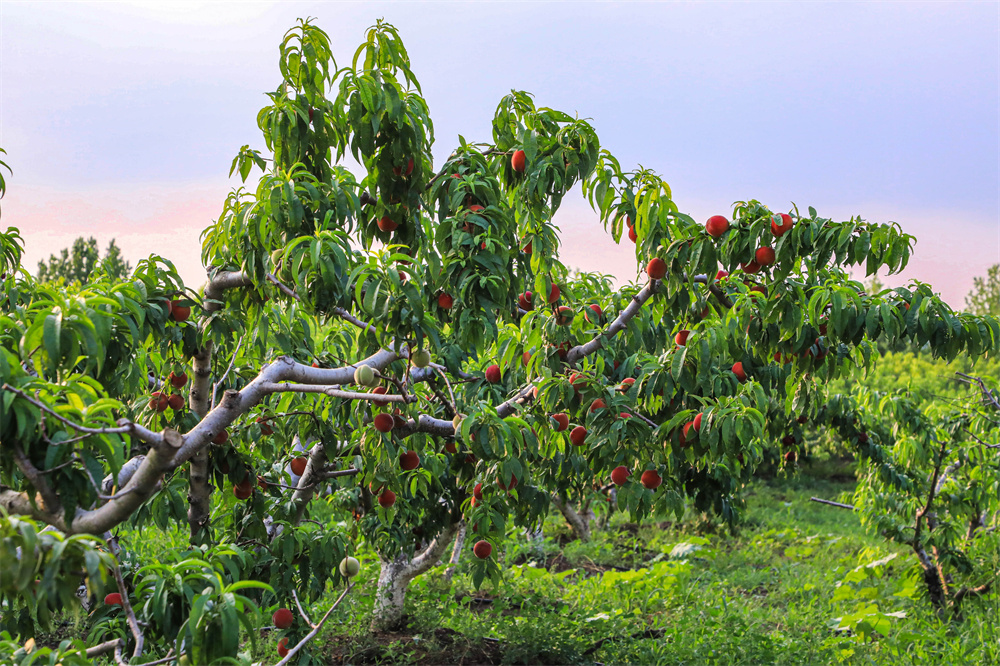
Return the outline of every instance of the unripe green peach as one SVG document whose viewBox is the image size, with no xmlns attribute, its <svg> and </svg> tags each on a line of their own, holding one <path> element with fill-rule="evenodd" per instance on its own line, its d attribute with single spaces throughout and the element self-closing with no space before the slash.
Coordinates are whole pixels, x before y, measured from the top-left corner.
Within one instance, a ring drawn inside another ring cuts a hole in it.
<svg viewBox="0 0 1000 666">
<path fill-rule="evenodd" d="M 420 368 L 426 367 L 430 364 L 431 358 L 430 353 L 424 349 L 418 349 L 412 353 L 411 358 L 412 363 L 415 367 Z"/>
<path fill-rule="evenodd" d="M 361 365 L 356 368 L 354 375 L 354 379 L 356 383 L 367 387 L 371 387 L 377 384 L 377 381 L 374 370 L 368 365 Z"/>
<path fill-rule="evenodd" d="M 348 556 L 341 561 L 339 565 L 339 570 L 342 576 L 349 578 L 358 574 L 360 570 L 360 563 L 356 558 Z"/>
</svg>

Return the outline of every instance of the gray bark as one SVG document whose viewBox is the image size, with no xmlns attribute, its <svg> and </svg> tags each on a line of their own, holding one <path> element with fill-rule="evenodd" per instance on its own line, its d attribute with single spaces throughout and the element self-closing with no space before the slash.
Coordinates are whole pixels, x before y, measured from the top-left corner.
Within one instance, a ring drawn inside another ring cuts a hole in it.
<svg viewBox="0 0 1000 666">
<path fill-rule="evenodd" d="M 553 503 L 564 517 L 571 529 L 575 537 L 581 541 L 588 542 L 591 537 L 590 522 L 594 516 L 593 512 L 587 505 L 582 512 L 577 512 L 570 502 L 555 494 L 552 498 Z"/>
<path fill-rule="evenodd" d="M 407 587 L 414 578 L 436 565 L 459 529 L 459 521 L 445 528 L 422 552 L 411 559 L 401 552 L 391 560 L 380 559 L 381 565 L 370 629 L 373 631 L 385 631 L 396 627 L 402 618 Z"/>
</svg>

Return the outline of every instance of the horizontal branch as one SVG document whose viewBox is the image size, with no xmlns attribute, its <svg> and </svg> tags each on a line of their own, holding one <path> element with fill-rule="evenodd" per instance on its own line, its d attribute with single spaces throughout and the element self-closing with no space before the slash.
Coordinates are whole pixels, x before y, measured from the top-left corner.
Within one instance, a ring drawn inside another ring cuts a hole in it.
<svg viewBox="0 0 1000 666">
<path fill-rule="evenodd" d="M 91 659 L 114 651 L 122 642 L 121 639 L 113 639 L 86 649 L 86 657 Z"/>
<path fill-rule="evenodd" d="M 810 500 L 811 501 L 827 505 L 849 510 L 856 510 L 856 507 L 853 505 L 840 503 L 836 502 L 815 497 L 811 497 Z"/>
<path fill-rule="evenodd" d="M 351 400 L 359 400 L 380 401 L 398 403 L 412 403 L 419 399 L 415 396 L 406 396 L 395 394 L 383 394 L 359 392 L 345 391 L 333 386 L 282 383 L 268 383 L 261 385 L 262 390 L 267 393 L 289 392 L 306 393 L 320 393 L 333 397 Z"/>
<path fill-rule="evenodd" d="M 13 393 L 30 402 L 43 411 L 47 413 L 69 427 L 79 432 L 96 435 L 101 434 L 123 434 L 131 431 L 131 427 L 127 426 L 92 428 L 80 425 L 64 417 L 56 412 L 40 401 L 33 398 L 23 391 L 4 383 L 2 389 Z"/>
</svg>

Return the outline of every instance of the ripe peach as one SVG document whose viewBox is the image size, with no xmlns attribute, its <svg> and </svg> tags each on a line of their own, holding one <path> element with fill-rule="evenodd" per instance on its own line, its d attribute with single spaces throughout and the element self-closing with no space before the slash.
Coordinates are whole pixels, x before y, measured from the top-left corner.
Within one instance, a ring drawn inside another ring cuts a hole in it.
<svg viewBox="0 0 1000 666">
<path fill-rule="evenodd" d="M 557 308 L 555 317 L 557 325 L 565 326 L 572 323 L 574 316 L 572 308 L 568 306 L 561 306 Z"/>
<path fill-rule="evenodd" d="M 228 430 L 224 429 L 214 437 L 212 441 L 215 444 L 220 445 L 225 443 L 228 439 Z"/>
<path fill-rule="evenodd" d="M 111 606 L 118 605 L 122 605 L 122 598 L 120 593 L 114 592 L 116 593 L 110 593 L 105 597 L 104 601 L 105 605 Z"/>
<path fill-rule="evenodd" d="M 554 421 L 556 421 L 557 425 L 556 431 L 559 432 L 565 431 L 569 425 L 569 416 L 565 413 L 558 413 L 551 416 Z"/>
<path fill-rule="evenodd" d="M 735 375 L 740 383 L 746 382 L 747 378 L 746 371 L 745 373 L 742 362 L 735 362 L 732 367 L 732 371 Z"/>
<path fill-rule="evenodd" d="M 373 424 L 376 430 L 383 433 L 387 433 L 391 431 L 395 424 L 392 415 L 385 413 L 380 413 L 375 416 L 373 420 Z"/>
<path fill-rule="evenodd" d="M 611 471 L 610 478 L 615 485 L 622 486 L 627 482 L 630 472 L 625 466 L 618 466 Z"/>
<path fill-rule="evenodd" d="M 420 461 L 419 455 L 415 451 L 409 450 L 400 456 L 400 467 L 405 471 L 410 471 L 419 467 Z"/>
<path fill-rule="evenodd" d="M 526 166 L 526 156 L 524 150 L 518 150 L 513 153 L 511 160 L 511 165 L 513 170 L 518 173 L 524 173 Z"/>
<path fill-rule="evenodd" d="M 293 459 L 290 464 L 291 472 L 296 476 L 302 476 L 306 468 L 307 464 L 307 458 L 299 456 Z"/>
<path fill-rule="evenodd" d="M 497 482 L 499 487 L 504 490 L 512 490 L 518 485 L 519 481 L 516 476 L 512 474 L 509 484 L 504 484 L 502 478 L 498 477 Z"/>
<path fill-rule="evenodd" d="M 561 292 L 559 286 L 553 283 L 550 288 L 548 299 L 548 303 L 553 303 L 559 299 Z"/>
<path fill-rule="evenodd" d="M 772 234 L 776 237 L 780 237 L 791 229 L 793 225 L 793 221 L 790 215 L 782 213 L 772 218 L 771 225 Z"/>
<path fill-rule="evenodd" d="M 759 247 L 755 252 L 754 261 L 762 267 L 766 267 L 775 264 L 775 253 L 773 248 L 767 247 Z"/>
<path fill-rule="evenodd" d="M 602 399 L 598 398 L 593 401 L 589 409 L 590 412 L 594 412 L 598 409 L 606 408 L 606 402 Z"/>
<path fill-rule="evenodd" d="M 492 552 L 492 546 L 488 541 L 480 540 L 474 546 L 473 551 L 476 557 L 480 559 L 485 559 L 489 558 Z"/>
<path fill-rule="evenodd" d="M 180 301 L 172 300 L 171 303 L 171 308 L 170 315 L 175 321 L 180 322 L 186 321 L 190 317 L 191 307 L 180 305 Z"/>
<path fill-rule="evenodd" d="M 675 343 L 679 346 L 685 346 L 689 336 L 690 330 L 685 329 L 678 332 L 675 336 Z"/>
<path fill-rule="evenodd" d="M 378 502 L 380 506 L 387 509 L 394 505 L 396 499 L 396 495 L 393 491 L 389 490 L 384 490 L 378 497 Z"/>
<path fill-rule="evenodd" d="M 288 608 L 280 608 L 274 612 L 272 616 L 272 621 L 276 628 L 283 630 L 289 628 L 292 624 L 294 620 L 294 615 Z"/>
<path fill-rule="evenodd" d="M 151 398 L 148 404 L 149 408 L 157 412 L 162 412 L 166 410 L 169 405 L 169 398 L 166 393 L 160 392 L 154 392 L 151 396 Z"/>
<path fill-rule="evenodd" d="M 372 393 L 383 395 L 387 394 L 387 388 L 380 386 L 376 386 L 372 391 Z M 389 405 L 389 401 L 373 400 L 373 405 L 377 407 L 385 407 Z"/>
<path fill-rule="evenodd" d="M 253 491 L 253 484 L 250 477 L 248 475 L 242 482 L 235 484 L 233 490 L 236 497 L 241 500 L 245 500 L 251 496 Z"/>
<path fill-rule="evenodd" d="M 446 293 L 441 293 L 438 298 L 438 304 L 440 308 L 445 309 L 450 309 L 453 305 L 453 298 L 450 294 Z"/>
<path fill-rule="evenodd" d="M 584 309 L 584 314 L 585 318 L 588 323 L 599 323 L 603 316 L 603 312 L 600 306 L 595 304 L 590 305 Z M 593 316 L 593 321 L 591 318 Z"/>
<path fill-rule="evenodd" d="M 642 473 L 640 480 L 641 484 L 647 489 L 654 490 L 662 484 L 662 479 L 658 473 L 654 470 L 647 470 Z"/>
<path fill-rule="evenodd" d="M 499 366 L 494 364 L 488 367 L 485 372 L 486 380 L 490 383 L 495 384 L 500 383 L 501 379 L 501 372 Z"/>
<path fill-rule="evenodd" d="M 397 229 L 398 224 L 387 215 L 379 220 L 377 224 L 379 229 L 384 232 L 391 232 Z"/>
<path fill-rule="evenodd" d="M 518 304 L 521 309 L 527 311 L 533 310 L 533 295 L 531 291 L 526 291 L 518 296 Z"/>
<path fill-rule="evenodd" d="M 749 263 L 741 263 L 741 269 L 746 273 L 750 274 L 754 274 L 760 271 L 761 267 L 759 263 L 752 259 Z"/>
<path fill-rule="evenodd" d="M 714 238 L 717 239 L 727 231 L 729 227 L 729 220 L 725 217 L 720 215 L 716 215 L 709 218 L 705 225 L 707 233 Z"/>
<path fill-rule="evenodd" d="M 586 427 L 581 426 L 577 426 L 570 432 L 570 441 L 573 446 L 581 446 L 584 444 L 587 433 Z"/>
<path fill-rule="evenodd" d="M 170 372 L 168 376 L 168 380 L 174 388 L 181 388 L 186 385 L 188 379 L 186 373 L 182 372 L 177 376 L 174 372 Z"/>
<path fill-rule="evenodd" d="M 646 271 L 648 276 L 652 279 L 657 280 L 661 280 L 665 277 L 667 270 L 667 265 L 660 257 L 655 257 L 648 262 Z"/>
</svg>

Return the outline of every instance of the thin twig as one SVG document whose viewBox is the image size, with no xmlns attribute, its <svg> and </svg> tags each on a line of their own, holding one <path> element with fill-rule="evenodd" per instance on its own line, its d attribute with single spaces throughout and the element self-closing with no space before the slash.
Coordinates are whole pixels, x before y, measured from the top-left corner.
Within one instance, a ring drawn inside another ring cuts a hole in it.
<svg viewBox="0 0 1000 666">
<path fill-rule="evenodd" d="M 947 444 L 947 440 L 941 441 L 941 447 L 937 459 L 930 485 L 927 501 L 923 509 L 917 512 L 915 518 L 916 522 L 915 524 L 913 541 L 914 547 L 918 547 L 920 543 L 920 537 L 922 526 L 922 520 L 928 515 L 937 490 L 937 482 L 940 475 L 945 456 Z"/>
<path fill-rule="evenodd" d="M 274 666 L 285 666 L 290 663 L 295 654 L 309 641 L 316 636 L 334 609 L 336 609 L 353 587 L 353 583 L 349 582 L 347 586 L 332 606 L 324 615 L 321 619 L 303 639 L 288 651 L 287 655 Z"/>
<path fill-rule="evenodd" d="M 128 625 L 135 639 L 135 647 L 132 655 L 132 659 L 139 657 L 143 651 L 144 637 L 129 600 L 129 594 L 122 576 L 118 562 L 121 552 L 116 538 L 109 532 L 105 532 L 104 537 L 116 561 L 112 569 L 120 594 L 122 606 L 126 613 Z"/>
<path fill-rule="evenodd" d="M 451 384 L 445 372 L 440 368 L 435 368 L 440 375 L 444 380 L 448 389 L 451 401 L 450 405 L 454 414 L 458 414 L 457 406 Z"/>
<path fill-rule="evenodd" d="M 301 302 L 301 297 L 293 290 L 285 285 L 272 274 L 271 273 L 267 273 L 265 278 L 277 286 L 285 294 L 292 297 Z"/>
<path fill-rule="evenodd" d="M 814 502 L 849 510 L 857 510 L 854 505 L 840 503 L 836 502 L 815 497 L 811 497 L 810 500 Z"/>
<path fill-rule="evenodd" d="M 174 656 L 173 649 L 171 648 L 168 653 L 166 657 L 153 661 L 144 663 L 143 666 L 154 666 L 160 664 L 171 662 L 179 659 L 179 657 Z"/>
<path fill-rule="evenodd" d="M 223 383 L 232 369 L 242 344 L 246 338 L 246 334 L 244 334 L 238 342 L 228 367 L 220 379 L 212 385 L 212 397 L 210 410 L 215 408 L 216 404 L 216 396 L 218 387 Z"/>
<path fill-rule="evenodd" d="M 292 595 L 300 614 L 303 618 L 309 625 L 311 628 L 315 628 L 315 626 L 302 606 L 295 590 L 293 586 L 292 591 Z"/>
<path fill-rule="evenodd" d="M 974 439 L 981 445 L 987 448 L 991 449 L 995 449 L 1000 448 L 1000 444 L 988 444 L 982 440 L 969 430 L 966 428 L 962 428 L 968 435 Z"/>
<path fill-rule="evenodd" d="M 132 432 L 132 425 L 127 426 L 96 428 L 91 428 L 79 425 L 62 416 L 43 403 L 32 398 L 24 392 L 4 382 L 3 389 L 14 393 L 25 399 L 73 429 L 90 434 L 122 434 Z"/>
</svg>

